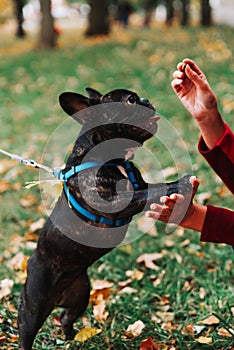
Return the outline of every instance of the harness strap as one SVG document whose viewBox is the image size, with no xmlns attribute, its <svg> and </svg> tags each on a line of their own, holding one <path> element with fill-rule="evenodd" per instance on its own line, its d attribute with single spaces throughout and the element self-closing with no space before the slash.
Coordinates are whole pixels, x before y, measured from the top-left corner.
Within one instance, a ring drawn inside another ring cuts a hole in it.
<svg viewBox="0 0 234 350">
<path fill-rule="evenodd" d="M 71 194 L 67 185 L 67 180 L 81 171 L 95 167 L 104 165 L 103 163 L 93 162 L 87 162 L 82 164 L 74 166 L 66 172 L 64 174 L 60 169 L 56 175 L 54 172 L 54 176 L 58 177 L 59 179 L 64 181 L 64 185 L 63 187 L 68 201 L 75 211 L 76 211 L 80 214 L 86 218 L 96 223 L 100 223 L 109 225 L 115 227 L 119 227 L 128 224 L 132 220 L 132 216 L 124 218 L 113 220 L 101 215 L 96 215 L 92 213 L 81 205 L 73 195 Z M 129 181 L 133 184 L 134 189 L 138 189 L 139 186 L 135 178 L 135 176 L 129 161 L 119 164 L 106 163 L 105 166 L 115 166 L 122 165 L 126 171 L 128 176 Z"/>
</svg>

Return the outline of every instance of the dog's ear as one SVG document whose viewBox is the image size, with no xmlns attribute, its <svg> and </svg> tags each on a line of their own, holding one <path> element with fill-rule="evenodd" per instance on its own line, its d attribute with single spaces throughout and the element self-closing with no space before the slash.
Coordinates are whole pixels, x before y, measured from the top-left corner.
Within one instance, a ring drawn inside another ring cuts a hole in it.
<svg viewBox="0 0 234 350">
<path fill-rule="evenodd" d="M 87 86 L 86 91 L 90 99 L 99 100 L 100 100 L 100 99 L 102 96 L 102 94 L 96 90 L 89 87 L 88 88 Z"/>
<path fill-rule="evenodd" d="M 84 109 L 88 108 L 90 106 L 90 102 L 89 98 L 86 97 L 80 94 L 79 94 L 72 92 L 63 92 L 59 97 L 59 102 L 63 110 L 69 115 L 82 124 L 86 122 L 87 117 L 87 113 L 77 113 Z"/>
</svg>

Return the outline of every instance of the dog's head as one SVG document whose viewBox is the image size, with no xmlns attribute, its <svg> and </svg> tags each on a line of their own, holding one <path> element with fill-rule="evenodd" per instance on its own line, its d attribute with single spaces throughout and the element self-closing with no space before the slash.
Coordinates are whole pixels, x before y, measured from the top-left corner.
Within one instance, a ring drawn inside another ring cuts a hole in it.
<svg viewBox="0 0 234 350">
<path fill-rule="evenodd" d="M 134 92 L 124 89 L 119 89 L 113 90 L 103 95 L 94 89 L 88 88 L 86 90 L 88 97 L 72 92 L 64 92 L 59 97 L 59 101 L 61 106 L 66 113 L 71 116 L 83 126 L 83 132 L 87 130 L 92 130 L 92 140 L 95 144 L 99 144 L 107 140 L 118 139 L 127 140 L 121 145 L 125 150 L 135 146 L 136 141 L 141 145 L 149 138 L 157 132 L 157 121 L 159 117 L 155 116 L 156 109 L 147 99 L 141 98 Z"/>
</svg>

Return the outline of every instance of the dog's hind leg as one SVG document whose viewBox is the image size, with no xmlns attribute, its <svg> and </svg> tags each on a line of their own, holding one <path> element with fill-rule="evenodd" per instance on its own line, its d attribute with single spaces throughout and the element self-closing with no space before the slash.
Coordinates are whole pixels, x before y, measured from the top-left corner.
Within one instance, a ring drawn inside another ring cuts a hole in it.
<svg viewBox="0 0 234 350">
<path fill-rule="evenodd" d="M 31 350 L 35 336 L 45 320 L 51 312 L 54 306 L 50 298 L 52 288 L 53 280 L 51 271 L 39 260 L 35 252 L 29 259 L 27 273 L 28 271 L 27 279 L 20 296 L 19 305 L 18 323 L 19 333 L 19 350 Z"/>
<path fill-rule="evenodd" d="M 90 293 L 90 284 L 88 276 L 86 271 L 81 274 L 73 281 L 72 285 L 67 286 L 67 289 L 63 295 L 63 304 L 65 308 L 61 314 L 60 319 L 65 336 L 66 340 L 70 340 L 74 338 L 75 333 L 73 328 L 73 324 L 76 319 L 83 314 L 87 307 L 89 301 Z"/>
</svg>

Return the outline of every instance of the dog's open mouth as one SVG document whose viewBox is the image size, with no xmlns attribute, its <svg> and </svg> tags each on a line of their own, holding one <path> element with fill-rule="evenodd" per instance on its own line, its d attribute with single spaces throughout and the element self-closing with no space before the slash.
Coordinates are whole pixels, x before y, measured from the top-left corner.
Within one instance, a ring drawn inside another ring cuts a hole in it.
<svg viewBox="0 0 234 350">
<path fill-rule="evenodd" d="M 157 121 L 161 118 L 158 116 L 153 116 L 149 118 L 148 121 L 143 121 L 145 122 L 138 123 L 138 126 L 145 130 L 153 135 L 155 134 L 158 128 L 158 126 Z"/>
</svg>

